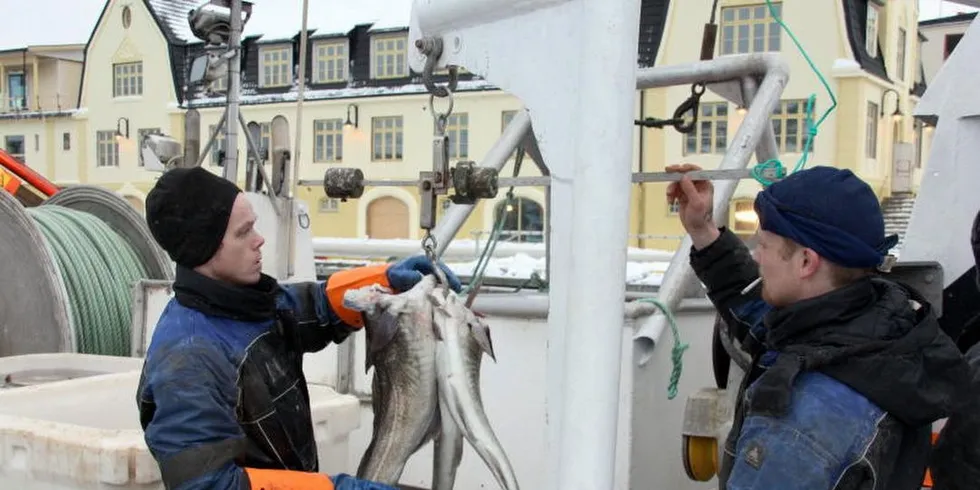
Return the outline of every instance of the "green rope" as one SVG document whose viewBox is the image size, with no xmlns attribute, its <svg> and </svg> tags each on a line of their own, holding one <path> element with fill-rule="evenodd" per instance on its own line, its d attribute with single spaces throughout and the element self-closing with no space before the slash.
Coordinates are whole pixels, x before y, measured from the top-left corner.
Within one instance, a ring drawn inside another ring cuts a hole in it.
<svg viewBox="0 0 980 490">
<path fill-rule="evenodd" d="M 506 207 L 514 203 L 513 189 L 506 194 L 507 199 L 504 205 L 499 206 L 495 218 L 495 224 L 487 243 L 483 249 L 472 274 L 469 283 L 463 289 L 462 294 L 468 294 L 473 288 L 478 288 L 483 279 L 487 265 L 492 257 L 499 239 L 505 221 Z"/>
<path fill-rule="evenodd" d="M 76 332 L 77 353 L 119 356 L 130 356 L 131 305 L 132 301 L 131 288 L 135 281 L 146 276 L 146 271 L 137 254 L 128 243 L 105 223 L 91 214 L 53 205 L 26 208 L 38 225 L 55 260 L 67 290 Z"/>
<path fill-rule="evenodd" d="M 671 353 L 672 368 L 669 380 L 668 389 L 668 399 L 672 400 L 676 397 L 678 390 L 678 386 L 683 367 L 683 354 L 690 346 L 685 343 L 681 343 L 680 338 L 679 331 L 675 317 L 666 306 L 658 300 L 653 298 L 641 298 L 636 301 L 653 304 L 663 313 L 667 320 L 670 327 L 674 341 Z"/>
<path fill-rule="evenodd" d="M 813 117 L 813 110 L 817 95 L 811 94 L 807 101 L 805 111 L 805 120 L 807 128 L 807 132 L 801 157 L 794 169 L 794 173 L 804 168 L 808 160 L 808 156 L 812 149 L 812 143 L 817 134 L 819 128 L 825 120 L 837 107 L 837 101 L 832 90 L 824 77 L 789 27 L 784 23 L 782 19 L 776 12 L 771 0 L 765 0 L 770 14 L 791 39 L 807 63 L 816 75 L 826 90 L 831 100 L 831 105 L 814 124 Z M 785 177 L 786 172 L 782 163 L 776 159 L 771 159 L 754 167 L 751 174 L 763 187 L 767 187 L 776 181 Z M 775 179 L 769 180 L 764 175 L 767 170 L 775 170 Z"/>
</svg>

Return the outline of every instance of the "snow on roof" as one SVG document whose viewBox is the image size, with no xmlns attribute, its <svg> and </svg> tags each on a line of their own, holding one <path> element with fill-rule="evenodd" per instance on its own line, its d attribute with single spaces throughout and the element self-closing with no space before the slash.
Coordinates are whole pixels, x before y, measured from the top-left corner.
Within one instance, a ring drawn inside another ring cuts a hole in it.
<svg viewBox="0 0 980 490">
<path fill-rule="evenodd" d="M 148 0 L 149 4 L 159 21 L 168 27 L 178 40 L 187 41 L 198 41 L 191 31 L 188 19 L 188 12 L 192 9 L 205 2 L 201 0 Z"/>
<path fill-rule="evenodd" d="M 22 49 L 32 46 L 43 46 L 87 43 L 105 4 L 105 0 L 24 0 L 4 2 L 3 16 L 8 20 L 0 31 L 0 50 Z"/>
<path fill-rule="evenodd" d="M 345 34 L 358 25 L 380 22 L 383 28 L 407 27 L 413 0 L 309 0 L 307 27 L 314 35 L 333 34 Z M 253 0 L 252 14 L 244 28 L 243 37 L 261 36 L 260 41 L 288 40 L 299 34 L 302 26 L 302 10 L 303 0 Z M 148 0 L 161 21 L 167 24 L 179 41 L 199 42 L 189 29 L 187 13 L 206 1 L 203 0 Z"/>
</svg>

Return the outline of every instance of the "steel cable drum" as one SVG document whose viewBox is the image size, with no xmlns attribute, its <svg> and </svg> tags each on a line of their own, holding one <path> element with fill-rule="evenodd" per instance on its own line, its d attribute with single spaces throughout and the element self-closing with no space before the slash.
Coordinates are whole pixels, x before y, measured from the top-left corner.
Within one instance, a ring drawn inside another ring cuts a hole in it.
<svg viewBox="0 0 980 490">
<path fill-rule="evenodd" d="M 74 352 L 74 327 L 69 307 L 69 296 L 53 255 L 47 245 L 44 236 L 34 220 L 14 197 L 5 192 L 0 192 L 0 243 L 4 244 L 0 257 L 0 357 L 22 354 L 64 352 Z"/>
<path fill-rule="evenodd" d="M 138 255 L 148 275 L 147 279 L 174 280 L 174 266 L 168 255 L 156 242 L 149 230 L 143 217 L 123 198 L 111 191 L 100 187 L 88 185 L 73 185 L 63 189 L 46 201 L 44 205 L 58 205 L 74 210 L 87 212 L 99 218 L 126 240 Z"/>
</svg>

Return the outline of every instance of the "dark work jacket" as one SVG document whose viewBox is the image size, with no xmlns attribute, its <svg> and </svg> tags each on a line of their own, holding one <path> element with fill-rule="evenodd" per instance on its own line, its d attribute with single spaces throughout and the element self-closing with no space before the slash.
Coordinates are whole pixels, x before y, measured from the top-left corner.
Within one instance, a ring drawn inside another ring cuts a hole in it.
<svg viewBox="0 0 980 490">
<path fill-rule="evenodd" d="M 966 393 L 970 400 L 948 418 L 940 433 L 933 454 L 931 469 L 934 490 L 975 490 L 980 487 L 980 344 L 976 344 L 968 350 L 966 355 L 972 371 L 972 385 Z"/>
<path fill-rule="evenodd" d="M 968 384 L 968 366 L 952 340 L 941 331 L 928 303 L 911 288 L 879 278 L 864 279 L 824 295 L 775 310 L 760 299 L 758 287 L 744 296 L 740 292 L 759 276 L 757 266 L 743 242 L 724 227 L 719 240 L 699 251 L 691 251 L 691 265 L 708 290 L 707 294 L 754 362 L 739 388 L 733 427 L 725 443 L 720 472 L 721 487 L 730 490 L 794 489 L 799 490 L 919 490 L 930 455 L 931 423 L 952 413 L 955 398 Z"/>
<path fill-rule="evenodd" d="M 149 449 L 158 462 L 166 488 L 185 490 L 250 488 L 245 468 L 318 472 L 318 458 L 306 381 L 302 369 L 303 353 L 319 351 L 332 342 L 340 342 L 353 332 L 330 311 L 322 282 L 299 283 L 280 286 L 273 278 L 264 275 L 256 287 L 234 287 L 207 278 L 189 269 L 178 267 L 174 288 L 177 296 L 166 306 L 156 327 L 146 356 L 137 395 L 141 423 Z"/>
</svg>

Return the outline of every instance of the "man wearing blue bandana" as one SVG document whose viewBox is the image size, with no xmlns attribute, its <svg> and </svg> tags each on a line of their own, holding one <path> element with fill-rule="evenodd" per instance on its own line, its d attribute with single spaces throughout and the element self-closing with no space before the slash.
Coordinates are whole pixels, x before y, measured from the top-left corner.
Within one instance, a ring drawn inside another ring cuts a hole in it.
<svg viewBox="0 0 980 490">
<path fill-rule="evenodd" d="M 884 234 L 884 221 L 877 197 L 869 186 L 848 170 L 815 166 L 792 174 L 759 193 L 754 204 L 760 226 L 757 248 L 752 253 L 726 226 L 718 227 L 712 215 L 713 188 L 710 182 L 684 178 L 668 187 L 667 198 L 680 204 L 679 218 L 693 240 L 690 263 L 736 339 L 752 358 L 752 367 L 739 388 L 733 427 L 726 441 L 719 471 L 720 488 L 730 490 L 790 489 L 801 490 L 832 490 L 857 489 L 920 490 L 930 453 L 931 423 L 950 414 L 969 381 L 968 366 L 955 344 L 941 329 L 927 301 L 916 290 L 880 277 L 877 272 L 897 240 Z M 694 164 L 667 167 L 672 173 L 699 169 Z"/>
</svg>

